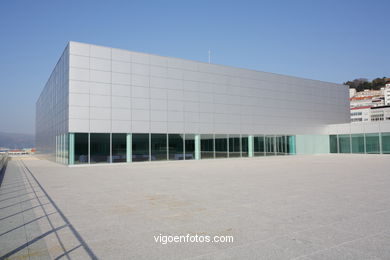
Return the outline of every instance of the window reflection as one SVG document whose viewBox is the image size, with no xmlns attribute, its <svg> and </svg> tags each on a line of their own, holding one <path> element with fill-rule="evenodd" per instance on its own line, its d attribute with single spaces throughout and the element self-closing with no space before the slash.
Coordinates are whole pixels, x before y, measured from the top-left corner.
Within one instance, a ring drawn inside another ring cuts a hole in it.
<svg viewBox="0 0 390 260">
<path fill-rule="evenodd" d="M 104 133 L 91 133 L 90 136 L 90 162 L 93 163 L 109 163 L 111 162 L 110 157 L 110 134 Z"/>
<path fill-rule="evenodd" d="M 227 135 L 215 135 L 215 157 L 218 158 L 227 158 L 228 156 L 228 140 Z"/>
<path fill-rule="evenodd" d="M 132 161 L 135 162 L 144 161 L 148 161 L 149 159 L 149 134 L 132 134 Z"/>
<path fill-rule="evenodd" d="M 214 136 L 211 134 L 202 134 L 201 137 L 201 158 L 204 159 L 210 158 L 214 158 Z"/>
<path fill-rule="evenodd" d="M 151 134 L 151 159 L 152 161 L 157 160 L 167 160 L 167 134 Z"/>
<path fill-rule="evenodd" d="M 168 135 L 169 141 L 168 139 L 169 147 L 168 151 L 169 153 L 169 160 L 183 160 L 184 158 L 183 145 L 184 147 L 184 135 L 182 134 L 170 134 Z"/>
<path fill-rule="evenodd" d="M 195 135 L 193 134 L 185 134 L 185 156 L 184 154 L 185 160 L 187 160 L 195 159 Z"/>
</svg>

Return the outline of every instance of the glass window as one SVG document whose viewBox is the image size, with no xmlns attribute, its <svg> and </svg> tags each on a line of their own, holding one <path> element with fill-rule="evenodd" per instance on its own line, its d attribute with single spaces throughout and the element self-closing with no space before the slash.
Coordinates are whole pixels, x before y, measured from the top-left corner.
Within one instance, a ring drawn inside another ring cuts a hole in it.
<svg viewBox="0 0 390 260">
<path fill-rule="evenodd" d="M 169 140 L 168 145 L 169 143 L 169 160 L 183 160 L 184 158 L 183 148 L 184 142 L 184 135 L 180 134 L 169 134 L 168 136 Z"/>
<path fill-rule="evenodd" d="M 91 133 L 90 136 L 90 162 L 93 163 L 109 163 L 110 161 L 110 134 L 106 133 Z"/>
<path fill-rule="evenodd" d="M 222 134 L 220 135 L 215 135 L 215 157 L 218 158 L 227 158 L 228 156 L 228 142 L 227 135 L 222 135 Z"/>
<path fill-rule="evenodd" d="M 339 143 L 339 153 L 349 153 L 351 152 L 350 148 L 350 135 L 338 135 Z"/>
<path fill-rule="evenodd" d="M 351 135 L 352 147 L 352 153 L 365 153 L 364 144 L 364 134 L 353 134 Z"/>
<path fill-rule="evenodd" d="M 132 134 L 132 161 L 135 162 L 144 161 L 148 161 L 149 159 L 149 134 Z"/>
<path fill-rule="evenodd" d="M 68 134 L 64 134 L 65 144 L 65 162 L 63 163 L 68 163 L 69 159 L 69 136 Z"/>
<path fill-rule="evenodd" d="M 249 153 L 248 152 L 248 136 L 246 135 L 242 135 L 241 138 L 242 155 L 242 157 L 248 157 Z"/>
<path fill-rule="evenodd" d="M 382 148 L 382 153 L 385 154 L 390 154 L 390 133 L 383 133 L 381 134 Z"/>
<path fill-rule="evenodd" d="M 77 164 L 83 164 L 88 163 L 88 133 L 75 133 L 74 136 L 74 163 Z"/>
<path fill-rule="evenodd" d="M 337 135 L 331 135 L 329 136 L 330 140 L 329 138 L 330 144 L 330 153 L 338 153 L 337 144 Z"/>
<path fill-rule="evenodd" d="M 58 135 L 59 142 L 59 146 L 58 146 L 59 148 L 58 159 L 59 161 L 57 162 L 62 163 L 62 135 Z"/>
<path fill-rule="evenodd" d="M 276 145 L 276 154 L 279 155 L 284 155 L 285 145 L 284 140 L 284 136 L 277 136 L 275 137 Z"/>
<path fill-rule="evenodd" d="M 380 147 L 379 138 L 379 134 L 377 133 L 370 133 L 372 134 L 367 134 L 365 135 L 366 139 L 366 153 L 371 154 L 376 154 L 380 153 Z"/>
<path fill-rule="evenodd" d="M 286 136 L 286 155 L 287 155 L 291 154 L 290 143 L 291 138 L 294 138 L 291 136 Z"/>
<path fill-rule="evenodd" d="M 201 134 L 201 159 L 214 158 L 214 139 L 213 134 Z"/>
<path fill-rule="evenodd" d="M 289 141 L 288 143 L 289 137 L 288 136 L 284 136 L 285 148 L 285 155 L 288 155 L 289 153 Z"/>
<path fill-rule="evenodd" d="M 275 137 L 273 136 L 267 136 L 265 137 L 266 147 L 266 154 L 267 156 L 271 156 L 275 155 Z"/>
<path fill-rule="evenodd" d="M 264 136 L 254 136 L 254 156 L 264 156 Z"/>
<path fill-rule="evenodd" d="M 127 134 L 113 133 L 112 136 L 112 161 L 113 163 L 122 162 L 126 162 L 127 142 L 126 143 Z"/>
<path fill-rule="evenodd" d="M 193 134 L 185 134 L 185 160 L 188 160 L 195 159 L 195 135 Z"/>
<path fill-rule="evenodd" d="M 295 140 L 296 142 L 296 136 L 287 136 L 287 150 L 288 154 L 296 154 L 296 145 Z"/>
<path fill-rule="evenodd" d="M 229 135 L 229 157 L 240 157 L 241 155 L 240 146 L 241 148 L 240 141 L 240 135 Z"/>
<path fill-rule="evenodd" d="M 151 134 L 151 159 L 152 161 L 157 160 L 167 160 L 167 134 Z"/>
</svg>

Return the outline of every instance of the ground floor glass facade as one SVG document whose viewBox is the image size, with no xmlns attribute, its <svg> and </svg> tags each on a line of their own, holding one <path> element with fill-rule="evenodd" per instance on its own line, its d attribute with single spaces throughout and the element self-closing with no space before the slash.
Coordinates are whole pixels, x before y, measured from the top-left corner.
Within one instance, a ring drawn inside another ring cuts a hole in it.
<svg viewBox="0 0 390 260">
<path fill-rule="evenodd" d="M 84 164 L 132 162 L 148 161 L 179 160 L 206 159 L 243 157 L 262 156 L 269 156 L 295 154 L 295 150 L 290 148 L 294 136 L 247 135 L 209 134 L 205 134 L 151 133 L 71 133 L 67 135 L 58 136 L 58 149 L 63 152 L 57 154 L 65 157 L 64 146 L 69 147 L 69 164 Z"/>
<path fill-rule="evenodd" d="M 390 154 L 390 133 L 367 133 L 365 134 L 350 134 L 334 135 L 330 135 L 329 139 L 330 143 L 330 153 L 345 153 L 368 154 Z"/>
</svg>

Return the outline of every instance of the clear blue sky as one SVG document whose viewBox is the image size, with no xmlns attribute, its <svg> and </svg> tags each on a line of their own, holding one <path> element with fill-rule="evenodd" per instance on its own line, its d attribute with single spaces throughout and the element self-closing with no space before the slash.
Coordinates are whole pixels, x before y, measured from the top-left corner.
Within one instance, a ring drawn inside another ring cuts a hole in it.
<svg viewBox="0 0 390 260">
<path fill-rule="evenodd" d="M 64 0 L 30 1 L 1 0 L 0 5 L 0 48 L 1 52 L 0 67 L 0 131 L 23 133 L 35 133 L 35 102 L 67 42 L 71 40 L 122 48 L 130 50 L 203 61 L 207 61 L 209 47 L 212 51 L 212 63 L 228 65 L 340 83 L 359 77 L 372 78 L 386 76 L 390 77 L 390 1 L 386 0 L 347 1 L 339 0 L 316 0 L 222 1 L 171 1 L 167 0 L 153 1 L 102 1 Z"/>
</svg>

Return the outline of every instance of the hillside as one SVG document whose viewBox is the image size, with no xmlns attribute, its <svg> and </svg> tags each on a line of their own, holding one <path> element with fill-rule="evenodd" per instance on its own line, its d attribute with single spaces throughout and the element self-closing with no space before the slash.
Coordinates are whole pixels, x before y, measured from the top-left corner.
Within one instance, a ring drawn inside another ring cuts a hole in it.
<svg viewBox="0 0 390 260">
<path fill-rule="evenodd" d="M 351 88 L 355 88 L 358 92 L 361 91 L 368 89 L 369 90 L 378 90 L 386 85 L 386 83 L 388 83 L 390 82 L 390 78 L 386 77 L 378 78 L 380 77 L 376 78 L 371 81 L 365 78 L 360 78 L 349 81 L 343 83 L 344 85 L 348 85 Z"/>
</svg>

